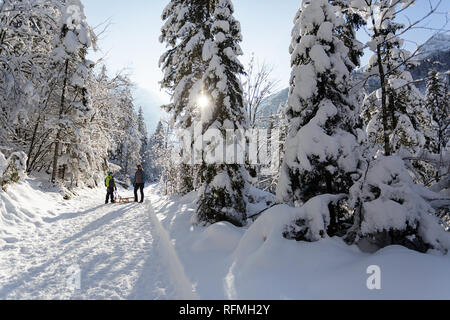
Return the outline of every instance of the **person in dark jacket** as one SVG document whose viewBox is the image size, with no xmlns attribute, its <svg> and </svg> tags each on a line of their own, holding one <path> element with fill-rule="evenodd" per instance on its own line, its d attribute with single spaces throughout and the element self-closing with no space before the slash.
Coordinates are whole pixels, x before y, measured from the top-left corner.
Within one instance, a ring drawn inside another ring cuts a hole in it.
<svg viewBox="0 0 450 320">
<path fill-rule="evenodd" d="M 114 195 L 114 191 L 117 191 L 117 187 L 115 182 L 114 177 L 112 172 L 108 172 L 108 175 L 105 180 L 105 185 L 107 189 L 107 192 L 105 204 L 109 204 L 109 200 L 111 200 L 111 203 L 115 203 Z"/>
<path fill-rule="evenodd" d="M 142 166 L 140 165 L 139 164 L 138 169 L 135 175 L 134 184 L 134 188 L 135 202 L 138 202 L 138 190 L 140 190 L 141 198 L 140 204 L 144 202 L 144 194 L 145 178 L 145 174 Z"/>
</svg>

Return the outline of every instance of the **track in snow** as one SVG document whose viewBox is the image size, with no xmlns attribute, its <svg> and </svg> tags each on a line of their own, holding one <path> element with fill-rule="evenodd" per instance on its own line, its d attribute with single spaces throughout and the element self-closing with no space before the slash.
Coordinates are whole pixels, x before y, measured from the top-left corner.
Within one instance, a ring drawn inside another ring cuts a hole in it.
<svg viewBox="0 0 450 320">
<path fill-rule="evenodd" d="M 186 277 L 167 233 L 163 228 L 154 213 L 151 203 L 135 204 L 98 205 L 99 196 L 103 197 L 103 193 L 97 192 L 82 203 L 81 199 L 70 201 L 70 206 L 62 207 L 55 217 L 44 219 L 45 223 L 34 232 L 25 231 L 17 242 L 5 250 L 0 250 L 0 299 L 194 299 L 198 297 L 192 291 L 192 286 Z"/>
</svg>

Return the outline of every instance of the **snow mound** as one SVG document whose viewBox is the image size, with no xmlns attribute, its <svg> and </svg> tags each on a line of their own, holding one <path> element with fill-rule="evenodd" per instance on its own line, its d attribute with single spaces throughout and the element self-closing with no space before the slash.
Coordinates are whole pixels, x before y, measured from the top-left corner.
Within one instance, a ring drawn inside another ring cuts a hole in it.
<svg viewBox="0 0 450 320">
<path fill-rule="evenodd" d="M 242 233 L 235 227 L 230 223 L 224 222 L 219 222 L 208 227 L 199 235 L 199 239 L 193 243 L 192 250 L 199 252 L 211 250 L 217 251 L 215 250 L 227 251 L 231 252 L 237 247 L 242 236 Z"/>
<path fill-rule="evenodd" d="M 69 191 L 60 186 L 54 186 L 48 182 L 48 176 L 43 177 L 27 177 L 23 180 L 15 184 L 9 184 L 6 191 L 0 189 L 0 247 L 6 243 L 11 243 L 11 240 L 20 238 L 22 234 L 32 231 L 44 225 L 48 219 L 56 218 L 60 209 L 66 206 L 64 198 Z M 76 191 L 85 194 L 92 194 L 92 189 L 80 190 Z M 71 191 L 70 194 L 75 194 Z"/>
<path fill-rule="evenodd" d="M 2 241 L 7 243 L 19 236 L 19 230 L 24 226 L 28 229 L 43 225 L 43 217 L 48 216 L 49 209 L 53 208 L 52 204 L 55 200 L 52 196 L 39 190 L 40 183 L 35 180 L 27 179 L 25 181 L 9 186 L 7 191 L 0 191 L 0 246 Z"/>
<path fill-rule="evenodd" d="M 313 243 L 291 241 L 282 237 L 285 226 L 298 217 L 302 210 L 280 205 L 264 214 L 247 230 L 233 254 L 231 264 L 224 281 L 227 298 L 232 299 L 431 299 L 450 298 L 448 270 L 450 266 L 450 257 L 446 256 L 421 254 L 399 246 L 391 246 L 372 254 L 363 253 L 355 246 L 349 246 L 338 238 L 326 238 Z M 369 290 L 367 286 L 368 268 L 375 265 L 381 268 L 382 290 Z M 431 273 L 426 272 L 424 277 L 424 270 L 434 271 Z"/>
<path fill-rule="evenodd" d="M 425 196 L 430 197 L 414 183 L 402 159 L 396 156 L 386 157 L 380 156 L 369 166 L 367 175 L 352 187 L 350 199 L 352 203 L 359 203 L 362 215 L 361 228 L 362 236 L 369 236 L 394 231 L 398 231 L 402 233 L 410 233 L 408 243 L 426 252 L 428 250 L 420 244 L 421 240 L 416 237 L 421 237 L 426 245 L 446 253 L 450 248 L 450 235 L 441 227 L 429 200 Z"/>
</svg>

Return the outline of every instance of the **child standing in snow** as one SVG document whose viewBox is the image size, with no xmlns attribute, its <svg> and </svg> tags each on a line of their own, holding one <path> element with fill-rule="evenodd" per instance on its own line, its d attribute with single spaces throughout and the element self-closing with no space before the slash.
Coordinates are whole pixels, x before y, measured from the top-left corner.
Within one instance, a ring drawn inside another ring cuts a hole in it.
<svg viewBox="0 0 450 320">
<path fill-rule="evenodd" d="M 114 191 L 117 191 L 117 189 L 115 181 L 112 172 L 108 172 L 108 175 L 105 180 L 105 185 L 107 189 L 107 192 L 105 204 L 107 204 L 109 203 L 109 199 L 111 199 L 111 203 L 115 203 L 114 195 Z"/>
</svg>

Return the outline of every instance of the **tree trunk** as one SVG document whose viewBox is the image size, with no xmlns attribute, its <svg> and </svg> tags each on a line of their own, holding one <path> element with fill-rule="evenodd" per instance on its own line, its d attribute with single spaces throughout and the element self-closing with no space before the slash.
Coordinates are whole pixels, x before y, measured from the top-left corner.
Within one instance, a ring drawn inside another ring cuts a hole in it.
<svg viewBox="0 0 450 320">
<path fill-rule="evenodd" d="M 389 135 L 390 134 L 389 130 L 389 126 L 387 104 L 387 90 L 386 77 L 385 72 L 383 66 L 382 52 L 381 47 L 382 49 L 382 44 L 377 44 L 377 57 L 378 69 L 380 78 L 382 94 L 381 102 L 382 104 L 383 130 L 384 146 L 385 152 L 385 156 L 391 156 L 391 151 Z M 376 22 L 374 12 L 372 9 L 371 14 L 372 23 L 374 30 L 374 36 L 375 40 L 378 40 L 380 36 L 380 33 L 376 26 Z"/>
<path fill-rule="evenodd" d="M 384 146 L 385 152 L 385 156 L 390 156 L 392 152 L 391 149 L 389 136 L 390 132 L 388 117 L 387 102 L 386 78 L 382 62 L 381 45 L 377 45 L 377 51 L 378 65 L 380 77 L 382 94 L 381 102 L 382 104 L 383 129 Z"/>
<path fill-rule="evenodd" d="M 52 183 L 56 183 L 56 181 L 58 170 L 58 163 L 59 153 L 60 143 L 61 129 L 59 129 L 56 137 L 54 153 L 53 160 L 53 165 L 52 176 L 52 180 L 51 178 Z"/>
<path fill-rule="evenodd" d="M 391 119 L 392 123 L 391 128 L 392 132 L 394 131 L 397 126 L 398 123 L 395 114 L 396 109 L 395 106 L 395 101 L 393 93 L 391 92 L 389 95 L 389 110 L 391 115 Z"/>
<path fill-rule="evenodd" d="M 59 152 L 62 129 L 60 128 L 57 133 L 55 144 L 54 156 L 53 159 L 53 165 L 52 180 L 51 178 L 52 183 L 56 183 L 56 179 L 58 170 L 58 164 Z M 62 119 L 64 112 L 65 96 L 67 84 L 67 82 L 69 61 L 67 58 L 65 65 L 65 73 L 63 87 L 62 91 L 60 109 L 59 120 L 63 120 Z"/>
<path fill-rule="evenodd" d="M 31 172 L 30 167 L 30 163 L 32 154 L 34 147 L 35 142 L 38 129 L 41 117 L 41 116 L 40 112 L 34 128 L 28 153 L 27 164 L 26 162 L 27 172 L 29 173 Z"/>
</svg>

